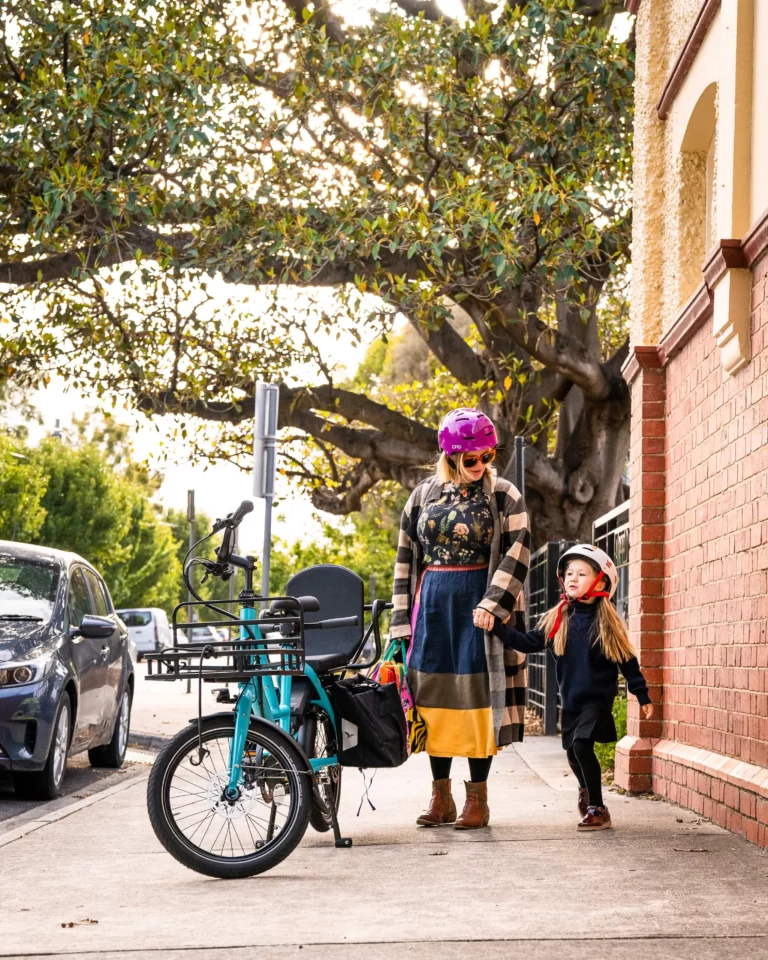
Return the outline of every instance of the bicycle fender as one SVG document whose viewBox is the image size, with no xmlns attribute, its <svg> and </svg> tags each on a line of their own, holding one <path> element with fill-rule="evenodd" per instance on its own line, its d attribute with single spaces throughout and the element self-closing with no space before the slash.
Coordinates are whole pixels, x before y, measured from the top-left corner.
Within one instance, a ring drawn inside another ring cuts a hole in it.
<svg viewBox="0 0 768 960">
<path fill-rule="evenodd" d="M 312 767 L 305 752 L 296 740 L 276 725 L 259 717 L 251 717 L 250 724 L 251 729 L 261 727 L 267 729 L 271 735 L 281 737 L 290 744 L 299 755 L 306 772 L 313 776 Z M 218 711 L 213 713 L 204 715 L 199 718 L 202 721 L 217 718 L 232 720 L 234 715 L 231 711 Z M 197 724 L 198 722 L 198 716 L 190 719 L 190 724 Z"/>
</svg>

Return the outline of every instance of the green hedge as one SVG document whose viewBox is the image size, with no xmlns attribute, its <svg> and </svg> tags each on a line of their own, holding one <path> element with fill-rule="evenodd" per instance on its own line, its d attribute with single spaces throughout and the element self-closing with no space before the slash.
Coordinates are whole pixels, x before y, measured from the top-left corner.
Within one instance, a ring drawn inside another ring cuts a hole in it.
<svg viewBox="0 0 768 960">
<path fill-rule="evenodd" d="M 623 696 L 619 696 L 614 700 L 613 711 L 618 737 L 618 739 L 622 739 L 626 735 L 627 729 L 627 699 Z M 604 771 L 609 770 L 613 770 L 615 762 L 615 749 L 616 743 L 598 744 L 595 745 L 595 752 Z"/>
</svg>

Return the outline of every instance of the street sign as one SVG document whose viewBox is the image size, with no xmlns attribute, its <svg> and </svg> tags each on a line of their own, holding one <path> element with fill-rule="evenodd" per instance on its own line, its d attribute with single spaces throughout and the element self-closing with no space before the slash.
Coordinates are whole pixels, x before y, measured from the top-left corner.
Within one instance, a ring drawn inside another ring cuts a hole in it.
<svg viewBox="0 0 768 960">
<path fill-rule="evenodd" d="M 275 486 L 276 460 L 276 439 L 278 419 L 279 389 L 277 385 L 257 381 L 255 399 L 254 447 L 254 469 L 253 496 L 265 500 L 263 553 L 262 560 L 262 596 L 269 596 L 269 575 L 270 565 L 272 508 Z"/>
</svg>

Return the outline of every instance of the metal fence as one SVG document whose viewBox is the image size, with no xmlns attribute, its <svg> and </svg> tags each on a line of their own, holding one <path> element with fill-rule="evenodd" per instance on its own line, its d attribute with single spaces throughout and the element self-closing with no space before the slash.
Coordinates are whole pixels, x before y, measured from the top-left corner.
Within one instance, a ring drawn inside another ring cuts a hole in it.
<svg viewBox="0 0 768 960">
<path fill-rule="evenodd" d="M 629 504 L 625 503 L 599 518 L 593 525 L 593 543 L 610 555 L 617 567 L 619 581 L 614 601 L 626 623 L 628 615 L 629 531 Z M 557 577 L 557 561 L 561 554 L 572 545 L 573 541 L 552 541 L 532 554 L 529 578 L 528 626 L 530 630 L 542 615 L 558 602 L 561 590 Z M 560 701 L 556 680 L 554 659 L 548 650 L 540 653 L 528 655 L 528 706 L 542 721 L 545 735 L 556 735 L 560 726 Z"/>
<path fill-rule="evenodd" d="M 617 609 L 627 624 L 628 620 L 629 537 L 629 502 L 625 503 L 596 520 L 593 525 L 593 544 L 606 552 L 615 563 L 619 577 L 619 582 L 614 599 Z"/>
<path fill-rule="evenodd" d="M 532 554 L 529 576 L 528 620 L 530 630 L 543 614 L 558 602 L 561 590 L 557 577 L 557 563 L 559 556 L 574 542 L 570 541 L 554 541 L 548 543 Z M 527 656 L 528 680 L 528 707 L 543 721 L 544 735 L 555 735 L 558 729 L 560 706 L 556 680 L 554 660 L 550 651 L 539 652 Z"/>
</svg>

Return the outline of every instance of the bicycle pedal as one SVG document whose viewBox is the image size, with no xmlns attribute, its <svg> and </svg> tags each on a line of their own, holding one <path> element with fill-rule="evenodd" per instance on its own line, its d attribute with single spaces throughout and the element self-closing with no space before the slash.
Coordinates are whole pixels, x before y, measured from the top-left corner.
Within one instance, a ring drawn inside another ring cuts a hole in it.
<svg viewBox="0 0 768 960">
<path fill-rule="evenodd" d="M 352 838 L 340 838 L 335 841 L 335 848 L 351 848 L 353 844 Z"/>
</svg>

